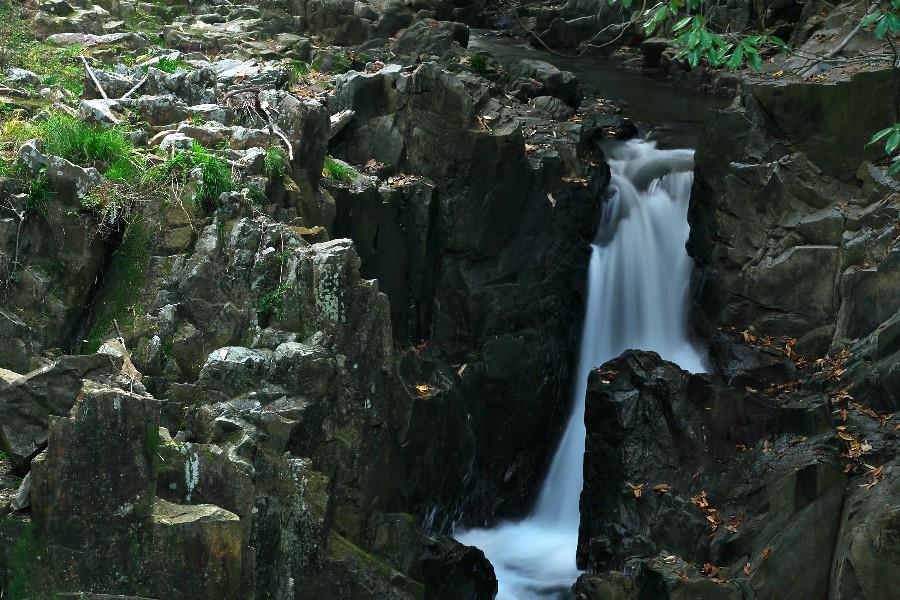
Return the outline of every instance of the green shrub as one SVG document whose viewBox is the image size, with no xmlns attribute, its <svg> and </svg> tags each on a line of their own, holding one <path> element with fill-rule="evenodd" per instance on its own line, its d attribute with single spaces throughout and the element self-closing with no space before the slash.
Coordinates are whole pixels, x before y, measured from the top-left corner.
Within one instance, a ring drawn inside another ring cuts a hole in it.
<svg viewBox="0 0 900 600">
<path fill-rule="evenodd" d="M 213 153 L 195 141 L 190 150 L 178 152 L 170 159 L 145 171 L 140 178 L 140 184 L 145 187 L 159 187 L 164 183 L 173 181 L 181 185 L 186 185 L 188 175 L 193 168 L 200 167 L 201 173 L 201 181 L 194 193 L 192 200 L 199 205 L 209 209 L 217 204 L 221 194 L 232 191 L 233 187 L 231 168 L 227 161 Z"/>
<path fill-rule="evenodd" d="M 285 176 L 286 171 L 287 157 L 284 151 L 279 146 L 268 146 L 264 159 L 264 172 L 267 177 L 272 178 Z"/>
<path fill-rule="evenodd" d="M 56 113 L 36 126 L 43 141 L 45 154 L 60 156 L 74 163 L 84 166 L 90 166 L 97 162 L 103 163 L 108 167 L 115 165 L 119 172 L 132 166 L 127 175 L 132 176 L 136 173 L 137 167 L 134 163 L 134 147 L 121 130 L 89 124 L 68 115 Z"/>
<path fill-rule="evenodd" d="M 340 183 L 348 183 L 353 181 L 359 174 L 351 167 L 345 165 L 337 161 L 331 157 L 327 156 L 324 163 L 322 175 L 328 180 Z"/>
</svg>

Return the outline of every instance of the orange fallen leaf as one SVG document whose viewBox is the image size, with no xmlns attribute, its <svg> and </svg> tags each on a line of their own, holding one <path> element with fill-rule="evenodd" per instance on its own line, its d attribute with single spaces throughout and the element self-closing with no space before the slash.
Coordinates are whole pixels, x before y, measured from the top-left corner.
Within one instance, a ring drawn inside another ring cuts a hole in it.
<svg viewBox="0 0 900 600">
<path fill-rule="evenodd" d="M 642 496 L 644 483 L 635 485 L 629 482 L 625 483 L 630 487 L 635 498 L 639 498 Z"/>
<path fill-rule="evenodd" d="M 762 557 L 764 560 L 768 560 L 768 559 L 771 554 L 771 549 L 767 548 L 762 551 Z"/>
</svg>

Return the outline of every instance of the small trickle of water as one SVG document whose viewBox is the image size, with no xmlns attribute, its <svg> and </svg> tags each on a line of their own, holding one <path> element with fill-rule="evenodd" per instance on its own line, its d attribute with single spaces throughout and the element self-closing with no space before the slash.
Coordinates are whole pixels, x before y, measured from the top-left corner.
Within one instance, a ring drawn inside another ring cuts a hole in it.
<svg viewBox="0 0 900 600">
<path fill-rule="evenodd" d="M 593 369 L 629 349 L 651 350 L 693 372 L 704 371 L 704 354 L 689 341 L 687 322 L 688 295 L 692 261 L 684 249 L 689 231 L 687 213 L 693 174 L 693 150 L 658 150 L 653 143 L 633 141 L 616 148 L 611 161 L 613 196 L 608 202 L 592 248 L 588 278 L 588 294 L 572 413 L 532 513 L 522 521 L 501 524 L 494 528 L 459 531 L 454 536 L 463 543 L 481 548 L 493 564 L 499 583 L 498 600 L 543 600 L 564 597 L 579 574 L 575 562 L 579 522 L 579 501 L 583 480 L 583 457 L 585 441 L 584 410 L 588 374 Z"/>
</svg>

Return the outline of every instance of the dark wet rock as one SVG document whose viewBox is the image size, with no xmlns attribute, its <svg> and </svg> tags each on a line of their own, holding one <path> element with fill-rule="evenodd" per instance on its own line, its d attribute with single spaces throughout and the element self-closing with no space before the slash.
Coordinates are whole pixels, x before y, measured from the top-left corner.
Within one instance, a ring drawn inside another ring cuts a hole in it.
<svg viewBox="0 0 900 600">
<path fill-rule="evenodd" d="M 529 105 L 534 109 L 554 120 L 561 121 L 567 120 L 575 114 L 574 110 L 558 98 L 551 96 L 539 96 L 529 101 Z"/>
<path fill-rule="evenodd" d="M 176 505 L 156 498 L 160 441 L 158 427 L 161 403 L 151 397 L 100 384 L 86 383 L 70 416 L 52 420 L 47 450 L 32 462 L 32 516 L 38 541 L 45 549 L 47 560 L 30 567 L 34 571 L 30 586 L 35 594 L 99 590 L 115 594 L 145 588 L 158 598 L 236 598 L 240 596 L 245 528 L 238 516 L 214 505 Z M 187 479 L 192 482 L 191 470 L 186 470 Z"/>
<path fill-rule="evenodd" d="M 578 563 L 599 572 L 624 568 L 633 556 L 671 555 L 696 564 L 708 563 L 721 568 L 725 579 L 744 579 L 755 594 L 789 593 L 819 598 L 827 594 L 831 554 L 817 551 L 835 545 L 846 483 L 828 424 L 828 401 L 821 393 L 797 396 L 789 403 L 774 402 L 751 388 L 730 388 L 715 377 L 686 373 L 652 353 L 628 351 L 590 376 L 585 421 L 588 430 Z M 822 413 L 818 419 L 799 416 L 809 411 Z M 672 573 L 672 585 L 680 585 Z M 767 560 L 770 553 L 780 559 Z"/>
<path fill-rule="evenodd" d="M 461 23 L 440 21 L 429 19 L 421 19 L 414 22 L 407 28 L 399 32 L 392 47 L 393 51 L 406 62 L 415 62 L 419 57 L 427 59 L 434 57 L 446 60 L 453 56 L 459 56 L 468 44 L 469 34 L 468 27 Z"/>
<path fill-rule="evenodd" d="M 883 241 L 892 234 L 894 209 L 881 200 L 891 188 L 860 166 L 872 150 L 866 148 L 866 132 L 891 108 L 881 101 L 880 86 L 887 85 L 887 71 L 863 72 L 827 83 L 745 81 L 740 102 L 714 117 L 696 154 L 697 172 L 690 213 L 692 227 L 689 248 L 702 272 L 701 312 L 713 325 L 749 329 L 764 334 L 806 338 L 801 346 L 818 355 L 869 334 L 898 309 L 897 296 L 887 291 L 896 287 L 894 268 Z M 870 124 L 847 124 L 839 107 L 852 105 L 874 119 Z M 830 139 L 847 140 L 848 149 L 837 151 Z M 822 125 L 814 133 L 801 124 L 811 119 Z"/>
<path fill-rule="evenodd" d="M 851 491 L 845 505 L 835 552 L 831 583 L 831 597 L 841 600 L 848 600 L 852 598 L 879 599 L 889 598 L 898 584 L 898 565 L 900 561 L 900 548 L 897 541 L 900 522 L 895 497 L 900 490 L 898 476 L 898 459 L 894 459 L 883 466 L 885 480 L 870 488 L 865 481 Z"/>
<path fill-rule="evenodd" d="M 510 70 L 511 89 L 520 99 L 524 100 L 541 96 L 552 96 L 560 99 L 571 107 L 575 108 L 579 105 L 582 98 L 577 77 L 570 72 L 561 70 L 547 62 L 538 60 L 523 59 Z"/>
<path fill-rule="evenodd" d="M 500 119 L 487 128 L 478 127 L 473 100 L 462 80 L 429 62 L 408 73 L 392 64 L 373 74 L 348 73 L 339 82 L 332 111 L 355 110 L 355 117 L 331 143 L 333 151 L 355 165 L 365 165 L 371 158 L 384 165 L 383 172 L 411 174 L 380 193 L 373 186 L 334 192 L 339 209 L 335 225 L 358 242 L 363 259 L 362 272 L 386 281 L 400 344 L 426 340 L 438 353 L 428 359 L 457 365 L 452 369 L 429 365 L 412 369 L 397 401 L 405 408 L 398 417 L 411 476 L 433 481 L 432 469 L 444 469 L 425 441 L 445 427 L 467 440 L 451 467 L 479 491 L 464 502 L 477 512 L 522 511 L 543 469 L 542 448 L 551 443 L 546 422 L 560 423 L 568 403 L 566 380 L 580 313 L 580 297 L 558 293 L 563 287 L 579 289 L 596 208 L 606 188 L 606 171 L 586 173 L 592 185 L 566 187 L 555 175 L 551 160 L 533 165 L 525 154 L 522 133 L 517 121 Z M 447 506 L 459 481 L 456 477 L 410 489 L 434 489 L 432 494 L 415 494 L 415 502 L 428 506 L 438 496 L 443 510 L 456 510 Z M 440 421 L 429 419 L 427 401 L 408 391 L 417 383 L 429 383 L 438 391 Z M 545 358 L 522 360 L 534 346 L 545 348 Z M 465 398 L 481 395 L 478 390 L 490 389 L 484 402 L 472 403 Z M 472 464 L 468 439 L 483 450 Z M 578 239 L 581 243 L 560 245 L 549 240 Z M 409 427 L 407 418 L 423 419 L 421 427 Z M 466 426 L 467 412 L 476 427 Z M 405 245 L 399 260 L 395 249 Z M 545 182 L 553 189 L 551 202 Z"/>
<path fill-rule="evenodd" d="M 481 550 L 473 547 L 466 546 L 447 538 L 426 541 L 422 561 L 423 579 L 425 583 L 424 598 L 428 600 L 492 600 L 497 594 L 497 582 L 493 568 Z"/>
<path fill-rule="evenodd" d="M 855 397 L 867 405 L 879 410 L 894 412 L 900 408 L 900 355 L 900 311 L 882 324 L 872 333 L 851 346 L 851 355 L 847 363 L 847 368 L 841 380 L 850 386 Z"/>
</svg>

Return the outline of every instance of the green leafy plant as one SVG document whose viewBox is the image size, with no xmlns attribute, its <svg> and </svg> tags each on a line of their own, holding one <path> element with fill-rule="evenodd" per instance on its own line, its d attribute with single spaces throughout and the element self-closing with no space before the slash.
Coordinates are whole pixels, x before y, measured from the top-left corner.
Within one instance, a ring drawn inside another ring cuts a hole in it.
<svg viewBox="0 0 900 600">
<path fill-rule="evenodd" d="M 202 180 L 194 195 L 194 201 L 203 206 L 208 208 L 217 204 L 221 195 L 231 191 L 233 186 L 230 165 L 223 159 L 213 154 L 194 141 L 192 149 L 192 160 L 195 166 L 200 166 Z"/>
<path fill-rule="evenodd" d="M 330 156 L 326 156 L 324 163 L 322 175 L 328 180 L 339 183 L 348 183 L 353 181 L 359 174 L 351 167 L 337 161 Z"/>
<path fill-rule="evenodd" d="M 8 457 L 5 451 L 0 450 L 0 462 L 2 462 L 8 460 Z"/>
<path fill-rule="evenodd" d="M 866 15 L 860 23 L 860 27 L 865 27 L 875 23 L 875 34 L 878 39 L 884 39 L 887 35 L 897 33 L 900 29 L 900 17 L 897 13 L 900 8 L 900 0 L 889 0 L 876 3 L 873 10 Z"/>
<path fill-rule="evenodd" d="M 891 163 L 888 169 L 888 175 L 894 176 L 900 173 L 900 153 L 897 152 L 900 147 L 900 123 L 896 123 L 891 126 L 884 129 L 874 134 L 870 140 L 869 145 L 884 141 L 884 152 L 890 158 Z"/>
<path fill-rule="evenodd" d="M 222 194 L 232 191 L 233 187 L 231 168 L 227 161 L 204 147 L 195 141 L 190 150 L 178 152 L 170 159 L 149 169 L 140 176 L 140 184 L 145 187 L 157 187 L 166 182 L 176 182 L 181 185 L 186 185 L 189 172 L 198 167 L 200 168 L 201 180 L 194 192 L 192 199 L 197 204 L 206 208 L 214 207 Z"/>
<path fill-rule="evenodd" d="M 874 34 L 879 39 L 887 39 L 893 48 L 897 48 L 894 38 L 900 28 L 900 0 L 880 0 L 872 5 L 867 14 L 859 23 L 860 28 L 875 24 Z M 900 174 L 900 129 L 900 123 L 896 123 L 875 133 L 871 138 L 867 145 L 883 142 L 884 151 L 890 162 L 888 169 L 888 175 L 893 176 Z"/>
<path fill-rule="evenodd" d="M 264 172 L 267 177 L 273 178 L 285 176 L 287 164 L 287 157 L 284 151 L 279 146 L 269 146 L 266 150 L 264 161 Z"/>
<path fill-rule="evenodd" d="M 268 315 L 270 316 L 279 312 L 282 307 L 285 293 L 290 287 L 285 283 L 280 283 L 276 289 L 261 296 L 258 302 L 258 312 L 263 315 Z"/>
<path fill-rule="evenodd" d="M 0 133 L 0 141 L 8 143 L 20 144 L 30 138 L 38 138 L 42 140 L 44 154 L 59 156 L 81 166 L 98 166 L 103 168 L 106 176 L 111 179 L 124 181 L 136 176 L 144 167 L 143 160 L 121 130 L 115 128 L 109 129 L 96 125 L 92 125 L 63 113 L 53 113 L 46 119 L 36 123 L 13 119 L 6 123 Z"/>
<path fill-rule="evenodd" d="M 672 46 L 678 50 L 677 58 L 686 58 L 691 67 L 697 67 L 704 58 L 711 66 L 735 69 L 746 64 L 758 70 L 762 64 L 761 52 L 768 47 L 774 47 L 785 52 L 789 51 L 788 45 L 775 35 L 739 35 L 723 32 L 718 33 L 709 29 L 707 20 L 701 11 L 705 0 L 668 0 L 659 3 L 641 13 L 640 18 L 645 34 L 650 35 L 671 22 Z M 609 0 L 610 4 L 620 3 L 626 9 L 631 9 L 635 0 Z"/>
</svg>

